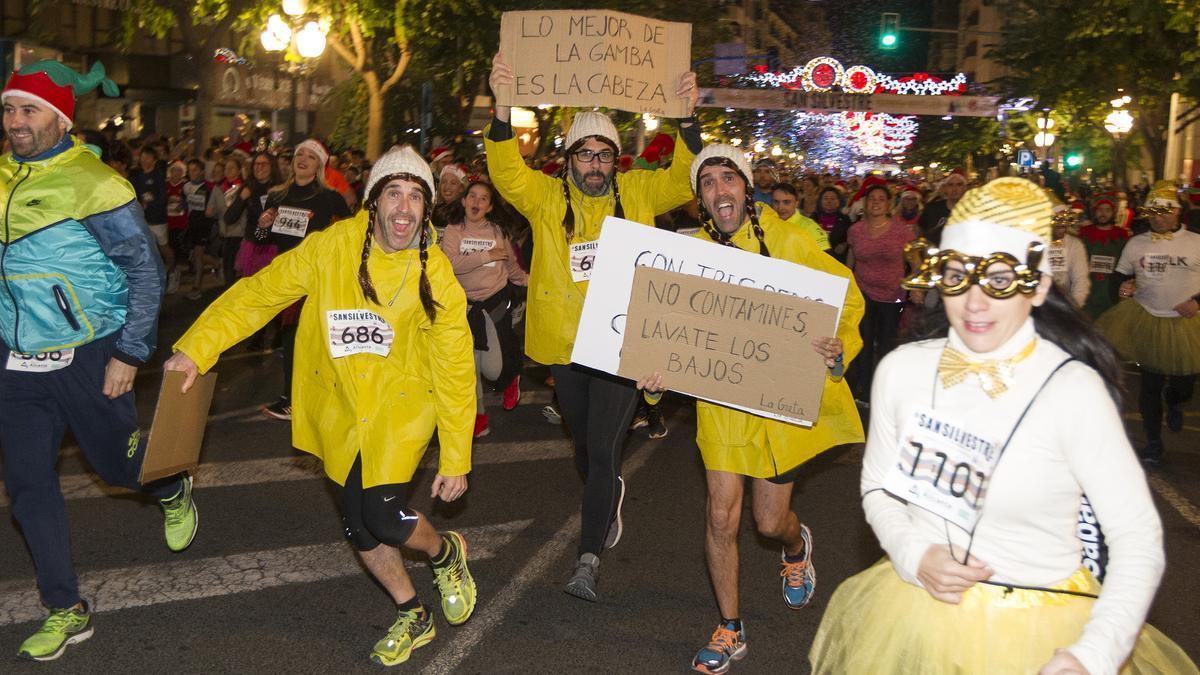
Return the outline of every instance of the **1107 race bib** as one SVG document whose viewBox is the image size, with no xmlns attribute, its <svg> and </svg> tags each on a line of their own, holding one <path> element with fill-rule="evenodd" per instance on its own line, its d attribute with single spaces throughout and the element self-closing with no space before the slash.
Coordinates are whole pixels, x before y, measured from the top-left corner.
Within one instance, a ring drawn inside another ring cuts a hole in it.
<svg viewBox="0 0 1200 675">
<path fill-rule="evenodd" d="M 36 354 L 24 354 L 16 352 L 10 352 L 6 365 L 6 370 L 25 372 L 43 373 L 60 370 L 69 366 L 73 361 L 75 349 L 68 349 Z"/>
<path fill-rule="evenodd" d="M 883 487 L 887 492 L 945 519 L 968 532 L 972 531 L 980 516 L 992 474 L 1000 457 L 1000 445 L 969 430 L 954 420 L 925 408 L 918 408 L 906 423 L 900 439 L 896 461 L 885 477 Z"/>
<path fill-rule="evenodd" d="M 384 318 L 374 312 L 367 310 L 328 310 L 327 315 L 330 354 L 334 358 L 341 358 L 352 354 L 369 353 L 385 357 L 389 355 L 394 339 L 394 330 Z"/>
<path fill-rule="evenodd" d="M 596 252 L 598 248 L 598 241 L 590 241 L 571 245 L 570 258 L 571 271 L 573 281 L 577 283 L 589 280 L 595 264 Z"/>
<path fill-rule="evenodd" d="M 271 229 L 275 233 L 303 238 L 314 212 L 310 210 L 284 206 L 280 206 Z"/>
</svg>

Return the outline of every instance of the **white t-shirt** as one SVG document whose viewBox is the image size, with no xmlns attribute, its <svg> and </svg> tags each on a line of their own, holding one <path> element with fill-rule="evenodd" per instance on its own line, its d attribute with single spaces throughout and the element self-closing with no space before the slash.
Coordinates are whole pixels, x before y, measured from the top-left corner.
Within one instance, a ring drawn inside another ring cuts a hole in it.
<svg viewBox="0 0 1200 675">
<path fill-rule="evenodd" d="M 1162 317 L 1177 317 L 1181 315 L 1173 308 L 1200 293 L 1200 236 L 1185 229 L 1181 229 L 1173 233 L 1172 239 L 1153 241 L 1152 233 L 1148 232 L 1132 237 L 1124 249 L 1115 270 L 1121 274 L 1135 276 L 1137 287 L 1134 297 L 1151 315 Z"/>
<path fill-rule="evenodd" d="M 1162 528 L 1143 471 L 1127 438 L 1121 416 L 1098 373 L 1078 361 L 1065 365 L 1038 395 L 991 473 L 971 552 L 995 571 L 992 580 L 1041 587 L 1065 580 L 1080 567 L 1081 546 L 1076 527 L 1082 494 L 1086 493 L 1109 543 L 1110 559 L 1103 588 L 1078 641 L 1068 647 L 1092 674 L 1115 674 L 1134 646 L 1165 567 Z M 941 355 L 947 344 L 974 360 L 1008 358 L 1023 350 L 1037 334 L 1030 319 L 1006 344 L 991 354 L 972 354 L 951 330 L 951 337 L 899 346 L 880 363 L 873 384 L 871 417 L 861 480 L 865 515 L 898 575 L 918 587 L 917 569 L 926 549 L 951 540 L 959 555 L 968 546 L 970 535 L 926 510 L 901 500 L 881 488 L 901 458 L 905 427 L 918 411 L 932 409 L 931 416 L 954 423 L 953 440 L 981 439 L 999 448 L 1041 385 L 1067 354 L 1052 342 L 1038 337 L 1033 353 L 1016 364 L 1010 389 L 993 399 L 988 396 L 973 375 L 948 390 L 935 375 Z"/>
</svg>

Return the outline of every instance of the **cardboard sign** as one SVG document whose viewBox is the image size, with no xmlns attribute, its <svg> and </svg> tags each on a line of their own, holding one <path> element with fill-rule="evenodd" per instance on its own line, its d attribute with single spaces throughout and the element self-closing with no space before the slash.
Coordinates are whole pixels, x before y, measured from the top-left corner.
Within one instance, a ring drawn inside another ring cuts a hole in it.
<svg viewBox="0 0 1200 675">
<path fill-rule="evenodd" d="M 678 118 L 687 115 L 685 100 L 675 95 L 682 76 L 690 71 L 691 24 L 662 21 L 619 12 L 599 10 L 516 11 L 502 13 L 500 47 L 515 76 L 514 83 L 495 92 L 498 104 L 512 106 L 535 106 L 541 104 L 578 107 L 601 106 L 623 110 Z"/>
<path fill-rule="evenodd" d="M 839 317 L 849 280 L 776 258 L 771 258 L 610 216 L 604 220 L 572 354 L 572 362 L 614 374 L 618 373 L 623 338 L 635 272 L 638 267 L 651 267 L 713 280 L 734 287 L 748 287 L 817 301 L 834 307 Z"/>
<path fill-rule="evenodd" d="M 694 396 L 807 426 L 817 419 L 827 371 L 823 358 L 812 346 L 813 339 L 836 334 L 838 310 L 829 305 L 800 298 L 642 266 L 635 271 L 618 375 L 637 380 L 657 371 L 663 375 L 665 387 Z"/>
<path fill-rule="evenodd" d="M 217 378 L 216 374 L 211 372 L 198 378 L 186 395 L 179 392 L 185 377 L 181 371 L 165 371 L 162 386 L 149 435 L 146 451 L 141 470 L 141 482 L 145 483 L 195 468 L 198 464 L 200 449 Z"/>
</svg>

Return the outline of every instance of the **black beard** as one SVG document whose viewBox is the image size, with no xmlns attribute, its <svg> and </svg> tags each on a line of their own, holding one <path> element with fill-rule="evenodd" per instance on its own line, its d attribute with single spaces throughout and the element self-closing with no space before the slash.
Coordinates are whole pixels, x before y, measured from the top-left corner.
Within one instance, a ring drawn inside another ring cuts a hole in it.
<svg viewBox="0 0 1200 675">
<path fill-rule="evenodd" d="M 580 173 L 576 168 L 572 166 L 570 172 L 573 181 L 578 189 L 584 194 L 591 197 L 603 196 L 609 192 L 609 178 L 604 172 L 597 170 L 590 170 L 586 173 Z M 586 178 L 594 175 L 606 179 L 599 188 L 593 188 L 586 183 Z"/>
</svg>

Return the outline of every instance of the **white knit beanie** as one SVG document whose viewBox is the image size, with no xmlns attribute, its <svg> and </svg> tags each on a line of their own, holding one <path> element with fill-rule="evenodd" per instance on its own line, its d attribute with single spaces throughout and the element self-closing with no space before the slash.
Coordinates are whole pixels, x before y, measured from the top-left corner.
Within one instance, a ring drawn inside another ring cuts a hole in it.
<svg viewBox="0 0 1200 675">
<path fill-rule="evenodd" d="M 691 183 L 694 191 L 698 196 L 699 192 L 697 181 L 701 167 L 706 160 L 713 158 L 721 158 L 730 159 L 749 185 L 753 184 L 751 178 L 753 172 L 749 162 L 746 158 L 744 153 L 737 148 L 726 144 L 711 144 L 704 147 L 694 159 L 691 166 Z"/>
<path fill-rule="evenodd" d="M 365 189 L 365 194 L 369 196 L 377 182 L 391 175 L 402 173 L 407 173 L 418 177 L 429 191 L 432 200 L 431 204 L 436 201 L 437 196 L 430 167 L 418 153 L 410 146 L 393 146 L 371 168 L 368 180 Z"/>
<path fill-rule="evenodd" d="M 565 138 L 565 148 L 572 148 L 578 141 L 591 136 L 597 136 L 605 139 L 613 143 L 619 154 L 621 148 L 618 131 L 609 117 L 599 112 L 586 111 L 577 113 L 574 117 L 571 127 Z"/>
</svg>

